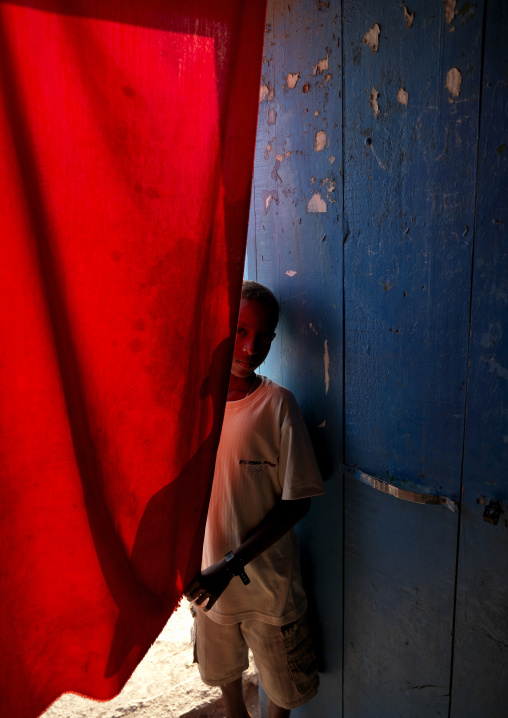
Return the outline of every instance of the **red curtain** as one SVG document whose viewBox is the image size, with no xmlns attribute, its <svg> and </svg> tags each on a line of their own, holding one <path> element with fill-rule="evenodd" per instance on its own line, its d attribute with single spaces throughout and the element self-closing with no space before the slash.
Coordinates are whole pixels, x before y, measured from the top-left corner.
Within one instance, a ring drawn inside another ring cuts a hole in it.
<svg viewBox="0 0 508 718">
<path fill-rule="evenodd" d="M 29 0 L 0 3 L 0 313 L 0 450 L 1 454 L 0 549 L 0 713 L 11 718 L 36 716 L 65 690 L 107 700 L 117 694 L 169 618 L 187 582 L 199 568 L 203 529 L 226 393 L 243 266 L 256 126 L 265 8 L 265 0 L 135 0 Z"/>
</svg>

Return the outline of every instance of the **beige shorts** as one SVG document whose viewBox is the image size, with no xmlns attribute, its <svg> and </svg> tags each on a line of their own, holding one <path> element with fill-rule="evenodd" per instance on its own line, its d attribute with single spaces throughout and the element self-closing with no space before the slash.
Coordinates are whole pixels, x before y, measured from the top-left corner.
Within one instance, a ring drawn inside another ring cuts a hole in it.
<svg viewBox="0 0 508 718">
<path fill-rule="evenodd" d="M 252 651 L 262 686 L 270 700 L 281 708 L 292 709 L 304 704 L 316 694 L 319 683 L 317 664 L 307 619 L 305 613 L 294 622 L 281 626 L 275 626 L 256 620 L 248 620 L 240 623 L 223 625 L 212 621 L 202 610 L 196 609 L 195 656 L 203 683 L 212 686 L 227 684 L 239 678 L 248 667 L 248 647 Z"/>
</svg>

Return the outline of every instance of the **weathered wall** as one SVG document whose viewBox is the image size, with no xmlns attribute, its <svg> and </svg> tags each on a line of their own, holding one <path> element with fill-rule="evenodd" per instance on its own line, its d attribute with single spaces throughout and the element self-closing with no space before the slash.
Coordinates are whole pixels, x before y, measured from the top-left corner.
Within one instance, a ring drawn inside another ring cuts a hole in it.
<svg viewBox="0 0 508 718">
<path fill-rule="evenodd" d="M 311 429 L 326 481 L 327 499 L 318 499 L 300 531 L 322 658 L 322 688 L 318 697 L 295 715 L 358 718 L 453 716 L 504 716 L 506 708 L 508 530 L 504 515 L 496 526 L 482 520 L 485 505 L 495 498 L 508 511 L 508 348 L 502 331 L 508 302 L 506 213 L 507 181 L 507 5 L 502 1 L 419 0 L 412 3 L 301 0 L 294 2 L 270 1 L 268 12 L 246 274 L 272 287 L 282 301 L 283 320 L 265 372 L 294 390 Z M 458 510 L 397 500 L 340 473 L 343 462 L 407 490 L 448 496 L 458 502 Z"/>
<path fill-rule="evenodd" d="M 342 485 L 339 474 L 342 436 L 342 240 L 342 170 L 340 40 L 340 11 L 325 4 L 305 1 L 291 3 L 269 2 L 266 30 L 252 206 L 247 259 L 247 275 L 271 287 L 282 301 L 282 316 L 275 343 L 267 361 L 266 374 L 295 390 L 318 452 L 327 491 L 326 498 L 317 499 L 308 519 L 300 528 L 305 547 L 304 568 L 308 577 L 310 599 L 323 659 L 322 694 L 313 702 L 315 715 L 328 715 L 328 706 L 342 704 Z"/>
</svg>

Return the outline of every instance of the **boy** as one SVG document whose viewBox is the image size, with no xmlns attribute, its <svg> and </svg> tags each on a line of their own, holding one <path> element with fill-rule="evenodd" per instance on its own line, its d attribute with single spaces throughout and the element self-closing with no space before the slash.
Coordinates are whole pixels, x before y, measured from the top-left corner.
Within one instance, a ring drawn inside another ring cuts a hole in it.
<svg viewBox="0 0 508 718">
<path fill-rule="evenodd" d="M 242 673 L 248 666 L 248 646 L 252 650 L 262 685 L 269 699 L 268 718 L 286 718 L 292 709 L 304 703 L 316 694 L 319 680 L 305 613 L 307 602 L 301 583 L 298 549 L 292 527 L 309 511 L 310 497 L 324 492 L 309 437 L 294 397 L 288 390 L 255 373 L 268 354 L 278 320 L 279 306 L 274 294 L 256 282 L 244 281 L 224 420 L 217 457 L 203 550 L 203 569 L 186 589 L 186 597 L 200 608 L 196 613 L 196 654 L 201 677 L 207 685 L 220 685 L 223 693 L 227 718 L 249 718 L 242 694 Z"/>
</svg>

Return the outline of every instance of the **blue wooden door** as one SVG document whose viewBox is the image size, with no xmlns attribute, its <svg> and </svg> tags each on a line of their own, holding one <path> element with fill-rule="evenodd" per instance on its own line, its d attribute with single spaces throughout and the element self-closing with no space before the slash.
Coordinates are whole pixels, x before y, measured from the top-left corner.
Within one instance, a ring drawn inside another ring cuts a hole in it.
<svg viewBox="0 0 508 718">
<path fill-rule="evenodd" d="M 463 475 L 452 686 L 451 718 L 475 718 L 479 716 L 505 716 L 508 709 L 508 349 L 508 186 L 508 50 L 506 40 L 508 24 L 508 2 L 499 0 L 488 3 L 485 22 L 480 124 L 480 138 L 478 146 L 478 182 L 474 264 L 472 282 L 470 363 Z M 497 503 L 504 512 L 498 518 L 488 510 Z"/>
<path fill-rule="evenodd" d="M 282 300 L 282 323 L 265 372 L 294 391 L 308 421 L 326 481 L 327 499 L 318 499 L 300 529 L 304 564 L 321 652 L 322 686 L 318 698 L 293 713 L 298 716 L 342 716 L 352 718 L 504 717 L 506 711 L 508 531 L 503 513 L 495 525 L 482 519 L 485 508 L 507 510 L 508 420 L 508 350 L 503 329 L 508 300 L 506 215 L 508 138 L 506 33 L 508 21 L 504 0 L 469 2 L 415 0 L 412 4 L 346 0 L 284 2 L 271 0 L 268 11 L 246 275 L 270 286 Z M 375 489 L 388 486 L 393 493 L 448 497 L 448 504 L 416 504 Z"/>
<path fill-rule="evenodd" d="M 466 20 L 447 16 L 443 2 L 415 2 L 408 7 L 371 1 L 368 14 L 364 5 L 350 1 L 344 7 L 344 85 L 345 220 L 349 234 L 344 253 L 345 317 L 345 463 L 405 489 L 460 499 L 468 358 L 470 286 L 473 250 L 481 56 L 481 11 Z M 424 718 L 447 715 L 449 702 L 459 514 L 443 506 L 421 505 L 392 498 L 346 477 L 345 496 L 345 662 L 344 715 L 365 718 Z"/>
</svg>

